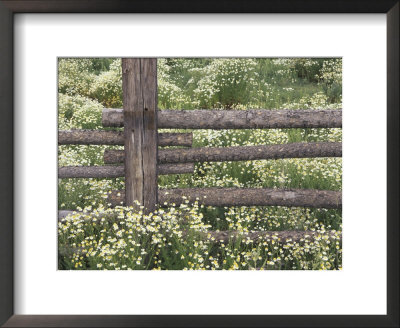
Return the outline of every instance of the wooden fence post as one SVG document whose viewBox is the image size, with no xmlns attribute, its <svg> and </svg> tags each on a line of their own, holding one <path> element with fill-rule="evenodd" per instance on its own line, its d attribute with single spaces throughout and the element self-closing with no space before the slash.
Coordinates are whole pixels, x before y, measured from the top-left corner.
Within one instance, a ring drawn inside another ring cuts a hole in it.
<svg viewBox="0 0 400 328">
<path fill-rule="evenodd" d="M 157 133 L 157 59 L 149 58 L 123 58 L 122 63 L 123 85 L 124 139 L 125 165 L 125 196 L 126 206 L 135 206 L 135 200 L 144 206 L 144 212 L 148 213 L 154 210 L 157 203 L 157 194 L 158 190 L 157 179 L 157 150 L 158 146 Z"/>
</svg>

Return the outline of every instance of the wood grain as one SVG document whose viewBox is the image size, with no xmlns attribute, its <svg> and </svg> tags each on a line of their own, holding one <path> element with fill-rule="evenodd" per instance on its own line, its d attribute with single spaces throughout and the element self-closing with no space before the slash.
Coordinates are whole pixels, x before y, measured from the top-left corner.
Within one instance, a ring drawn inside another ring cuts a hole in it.
<svg viewBox="0 0 400 328">
<path fill-rule="evenodd" d="M 299 207 L 338 209 L 342 208 L 342 193 L 340 191 L 305 189 L 284 189 L 262 188 L 216 188 L 194 188 L 172 189 L 163 189 L 158 191 L 159 204 L 163 207 L 165 202 L 169 205 L 173 204 L 178 205 L 183 204 L 188 200 L 191 205 L 197 200 L 200 205 L 221 207 L 228 206 L 276 206 Z M 114 206 L 123 204 L 124 196 L 122 191 L 113 191 L 109 196 L 110 203 Z"/>
<path fill-rule="evenodd" d="M 250 129 L 273 128 L 342 128 L 342 110 L 268 110 L 264 109 L 256 110 L 250 109 L 248 110 L 162 110 L 158 111 L 158 128 L 165 128 L 194 129 Z M 122 109 L 104 109 L 102 116 L 102 122 L 104 126 L 124 126 Z"/>
<path fill-rule="evenodd" d="M 122 131 L 89 130 L 61 130 L 58 134 L 58 145 L 70 145 L 74 144 L 79 145 L 124 145 L 124 132 Z M 158 138 L 159 146 L 182 146 L 191 147 L 193 138 L 192 133 L 159 133 Z"/>
<path fill-rule="evenodd" d="M 328 157 L 342 157 L 342 144 L 330 142 L 318 142 L 316 143 L 296 143 L 272 145 L 248 146 L 222 147 L 207 147 L 184 149 L 164 149 L 158 151 L 158 163 L 178 163 L 201 162 L 243 161 L 254 160 L 292 158 L 305 158 Z M 119 150 L 106 150 L 104 153 L 104 162 L 108 164 L 121 163 L 124 161 L 124 152 Z"/>
<path fill-rule="evenodd" d="M 125 185 L 126 197 L 125 201 L 128 206 L 135 206 L 135 200 L 145 207 L 145 211 L 149 212 L 153 211 L 157 202 L 157 151 L 158 147 L 157 132 L 157 60 L 150 58 L 124 58 L 122 61 L 123 83 L 123 93 L 124 135 L 125 143 L 124 147 L 125 159 Z"/>
<path fill-rule="evenodd" d="M 125 177 L 125 167 L 121 165 L 115 166 L 109 166 L 71 166 L 59 167 L 58 174 L 58 178 L 62 179 L 65 178 L 110 178 Z M 194 163 L 180 163 L 178 164 L 164 164 L 158 165 L 158 175 L 183 174 L 194 173 Z"/>
</svg>

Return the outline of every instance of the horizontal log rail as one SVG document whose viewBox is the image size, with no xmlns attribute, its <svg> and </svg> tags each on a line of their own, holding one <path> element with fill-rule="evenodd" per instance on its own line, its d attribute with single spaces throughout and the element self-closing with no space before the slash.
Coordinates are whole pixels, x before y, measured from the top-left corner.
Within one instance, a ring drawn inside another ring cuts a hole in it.
<svg viewBox="0 0 400 328">
<path fill-rule="evenodd" d="M 335 157 L 342 157 L 342 144 L 330 142 L 318 142 L 316 143 L 296 143 L 272 145 L 248 146 L 222 147 L 207 147 L 184 149 L 160 149 L 158 152 L 158 162 L 162 164 L 167 163 L 179 163 L 227 161 L 240 161 L 255 160 L 272 159 L 295 158 Z M 124 152 L 120 150 L 105 150 L 104 155 L 104 162 L 107 164 L 120 163 L 124 163 Z"/>
<path fill-rule="evenodd" d="M 59 210 L 58 213 L 58 221 L 62 222 L 63 221 L 69 216 L 74 214 L 77 213 L 78 213 L 78 211 L 68 210 Z"/>
<path fill-rule="evenodd" d="M 122 131 L 89 130 L 61 130 L 58 134 L 58 145 L 72 145 L 74 144 L 79 145 L 124 145 L 124 132 Z M 192 133 L 158 133 L 158 146 L 183 146 L 190 147 L 192 146 L 193 138 Z"/>
<path fill-rule="evenodd" d="M 265 110 L 267 109 L 255 110 L 159 110 L 157 116 L 158 124 L 158 128 L 200 129 L 250 129 L 273 128 L 342 128 L 342 110 Z M 102 115 L 102 125 L 108 127 L 119 127 L 123 126 L 123 109 L 104 109 Z"/>
<path fill-rule="evenodd" d="M 302 189 L 282 189 L 260 188 L 185 188 L 183 189 L 162 189 L 158 191 L 159 204 L 163 207 L 166 202 L 167 206 L 173 204 L 177 205 L 184 204 L 187 199 L 191 205 L 198 199 L 198 203 L 207 206 L 223 207 L 226 206 L 275 206 L 298 207 L 306 207 L 336 209 L 342 208 L 342 195 L 341 191 Z M 112 206 L 124 205 L 124 190 L 110 192 L 108 200 Z"/>
<path fill-rule="evenodd" d="M 67 166 L 63 167 L 59 167 L 58 173 L 58 177 L 62 179 L 65 178 L 111 178 L 124 177 L 125 173 L 124 166 Z M 158 174 L 162 175 L 175 174 L 179 174 L 194 173 L 194 163 L 183 163 L 181 164 L 164 164 L 158 165 Z"/>
</svg>

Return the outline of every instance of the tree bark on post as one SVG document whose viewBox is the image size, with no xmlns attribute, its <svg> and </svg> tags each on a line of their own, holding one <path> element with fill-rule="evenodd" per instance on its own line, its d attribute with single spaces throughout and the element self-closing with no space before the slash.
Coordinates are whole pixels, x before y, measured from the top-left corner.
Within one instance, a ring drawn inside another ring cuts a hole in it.
<svg viewBox="0 0 400 328">
<path fill-rule="evenodd" d="M 233 161 L 242 161 L 272 159 L 295 158 L 339 157 L 342 157 L 342 144 L 339 142 L 318 142 L 308 143 L 302 142 L 300 143 L 295 143 L 271 145 L 247 146 L 219 147 L 205 147 L 182 149 L 161 149 L 158 153 L 158 162 L 163 164 L 168 163 L 214 162 Z M 104 155 L 104 160 L 105 164 L 124 163 L 124 152 L 119 150 L 105 150 Z"/>
<path fill-rule="evenodd" d="M 125 176 L 125 197 L 126 205 L 136 207 L 135 200 L 144 206 L 144 212 L 148 213 L 154 210 L 157 203 L 157 150 L 158 146 L 157 133 L 157 59 L 147 58 L 124 58 L 122 61 L 123 83 L 124 128 Z"/>
</svg>

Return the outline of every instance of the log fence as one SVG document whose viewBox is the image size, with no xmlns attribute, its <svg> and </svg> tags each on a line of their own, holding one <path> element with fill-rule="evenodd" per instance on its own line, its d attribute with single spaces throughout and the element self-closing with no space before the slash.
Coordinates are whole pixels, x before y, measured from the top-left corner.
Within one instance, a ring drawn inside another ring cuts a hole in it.
<svg viewBox="0 0 400 328">
<path fill-rule="evenodd" d="M 135 206 L 137 200 L 147 213 L 164 204 L 182 204 L 184 195 L 192 204 L 196 200 L 201 204 L 209 206 L 291 206 L 341 209 L 342 203 L 341 191 L 319 190 L 252 188 L 210 188 L 158 189 L 157 180 L 158 175 L 194 173 L 194 162 L 229 161 L 240 161 L 291 158 L 342 157 L 341 143 L 333 142 L 298 143 L 271 145 L 225 147 L 218 148 L 214 147 L 191 148 L 193 139 L 192 133 L 158 133 L 158 129 L 251 129 L 302 128 L 342 128 L 342 110 L 264 110 L 260 109 L 238 110 L 157 110 L 157 59 L 148 58 L 122 59 L 123 85 L 123 109 L 104 109 L 102 115 L 102 125 L 106 128 L 118 128 L 123 127 L 123 131 L 115 130 L 81 130 L 59 131 L 58 138 L 58 145 L 124 145 L 124 150 L 107 149 L 104 153 L 104 166 L 59 167 L 58 178 L 125 178 L 125 190 L 110 192 L 109 201 L 113 205 Z M 158 148 L 167 146 L 181 146 L 190 148 L 167 149 Z M 236 234 L 227 232 L 224 238 Z"/>
<path fill-rule="evenodd" d="M 58 136 L 58 145 L 124 145 L 124 131 L 89 130 L 68 130 L 66 131 L 59 131 Z M 192 133 L 158 133 L 158 142 L 159 146 L 179 146 L 192 147 Z"/>
<path fill-rule="evenodd" d="M 278 145 L 221 147 L 206 147 L 186 149 L 171 149 L 159 150 L 157 159 L 158 163 L 182 163 L 205 162 L 240 161 L 291 158 L 304 158 L 327 157 L 341 157 L 342 154 L 341 143 L 335 142 L 327 142 L 323 143 L 295 143 Z M 104 162 L 108 164 L 123 163 L 125 158 L 124 151 L 116 150 L 106 150 L 104 153 Z"/>
<path fill-rule="evenodd" d="M 158 128 L 171 129 L 177 128 L 186 129 L 254 129 L 287 128 L 342 128 L 342 110 L 258 110 L 250 109 L 248 110 L 157 110 L 157 124 Z M 106 127 L 120 127 L 124 126 L 123 109 L 105 109 L 102 114 L 102 124 Z"/>
</svg>

